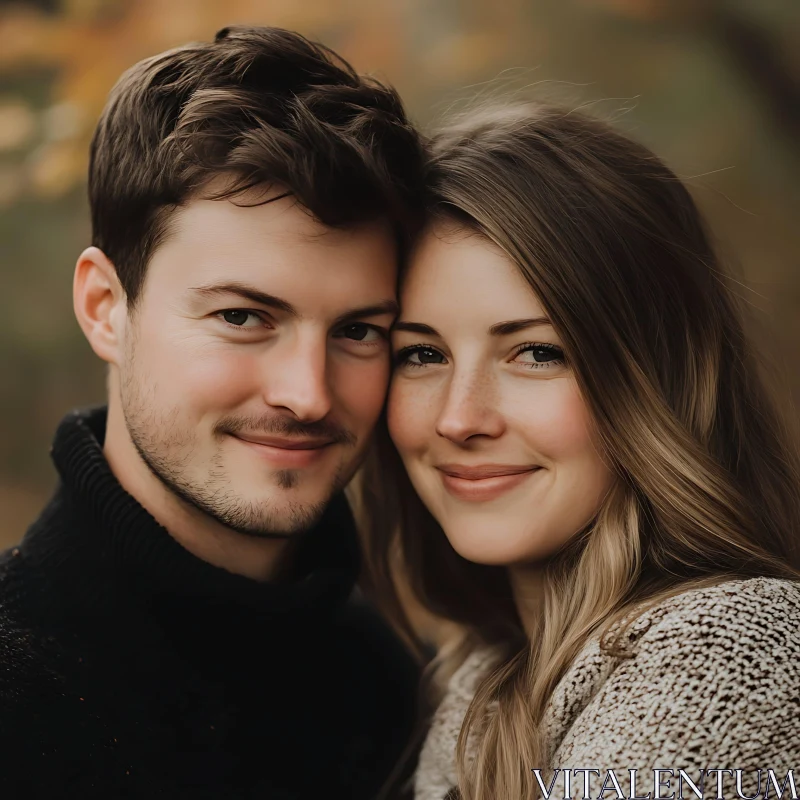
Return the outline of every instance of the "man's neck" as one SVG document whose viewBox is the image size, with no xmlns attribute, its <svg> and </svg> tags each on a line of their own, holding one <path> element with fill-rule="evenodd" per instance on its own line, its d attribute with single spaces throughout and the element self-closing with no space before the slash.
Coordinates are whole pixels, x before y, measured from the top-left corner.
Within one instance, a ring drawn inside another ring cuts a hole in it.
<svg viewBox="0 0 800 800">
<path fill-rule="evenodd" d="M 267 581 L 274 577 L 279 568 L 288 541 L 253 537 L 232 530 L 188 503 L 169 490 L 148 468 L 141 458 L 131 439 L 120 408 L 112 402 L 109 406 L 106 434 L 103 451 L 111 470 L 123 488 L 160 523 L 180 545 L 195 556 L 212 565 L 253 580 Z"/>
</svg>

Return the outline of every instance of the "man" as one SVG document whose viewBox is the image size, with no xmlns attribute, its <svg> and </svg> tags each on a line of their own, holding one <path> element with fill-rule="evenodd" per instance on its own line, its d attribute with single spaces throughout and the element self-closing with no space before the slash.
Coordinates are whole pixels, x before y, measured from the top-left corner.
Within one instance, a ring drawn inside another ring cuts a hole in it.
<svg viewBox="0 0 800 800">
<path fill-rule="evenodd" d="M 332 52 L 286 30 L 229 27 L 212 42 L 190 45 L 141 62 L 124 75 L 111 94 L 92 143 L 89 181 L 94 243 L 78 258 L 74 281 L 74 312 L 94 352 L 108 364 L 108 407 L 66 416 L 51 451 L 61 479 L 57 493 L 20 545 L 0 560 L 0 795 L 17 798 L 354 798 L 375 796 L 409 735 L 416 673 L 403 649 L 370 611 L 348 600 L 358 572 L 358 554 L 352 518 L 341 491 L 358 467 L 383 403 L 391 365 L 387 334 L 395 315 L 398 248 L 413 217 L 422 170 L 421 145 L 394 91 L 358 75 Z"/>
</svg>

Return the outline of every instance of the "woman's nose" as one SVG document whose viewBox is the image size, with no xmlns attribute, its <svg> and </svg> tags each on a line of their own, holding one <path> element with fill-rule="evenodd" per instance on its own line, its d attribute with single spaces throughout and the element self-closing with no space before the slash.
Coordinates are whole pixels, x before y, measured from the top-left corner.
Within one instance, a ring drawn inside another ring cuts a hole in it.
<svg viewBox="0 0 800 800">
<path fill-rule="evenodd" d="M 444 404 L 436 422 L 436 430 L 437 434 L 456 443 L 463 443 L 475 436 L 499 437 L 505 431 L 505 424 L 502 415 L 497 407 L 497 396 L 491 381 L 486 379 L 476 378 L 471 379 L 455 377 L 449 385 Z"/>
</svg>

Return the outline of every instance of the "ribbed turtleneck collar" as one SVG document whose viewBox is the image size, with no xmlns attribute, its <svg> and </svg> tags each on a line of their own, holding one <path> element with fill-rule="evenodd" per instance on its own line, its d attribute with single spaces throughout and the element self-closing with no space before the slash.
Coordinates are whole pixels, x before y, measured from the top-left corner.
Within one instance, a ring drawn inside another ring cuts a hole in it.
<svg viewBox="0 0 800 800">
<path fill-rule="evenodd" d="M 62 481 L 55 498 L 21 544 L 24 560 L 44 575 L 42 601 L 62 604 L 62 613 L 98 615 L 117 606 L 123 594 L 126 600 L 167 598 L 190 608 L 194 603 L 244 607 L 266 617 L 329 613 L 344 604 L 353 589 L 359 568 L 358 547 L 351 513 L 344 496 L 336 496 L 317 525 L 305 534 L 298 545 L 291 578 L 280 582 L 260 583 L 210 565 L 188 552 L 118 483 L 102 451 L 107 414 L 105 408 L 72 412 L 60 423 L 51 452 Z"/>
</svg>

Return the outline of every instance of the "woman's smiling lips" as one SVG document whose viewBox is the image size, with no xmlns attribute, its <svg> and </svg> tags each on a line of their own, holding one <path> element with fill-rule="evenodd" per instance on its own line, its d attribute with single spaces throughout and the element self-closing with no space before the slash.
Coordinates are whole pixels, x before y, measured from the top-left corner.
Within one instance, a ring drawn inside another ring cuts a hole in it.
<svg viewBox="0 0 800 800">
<path fill-rule="evenodd" d="M 471 466 L 452 464 L 443 464 L 436 467 L 441 473 L 443 485 L 450 494 L 459 499 L 469 501 L 486 501 L 495 499 L 519 485 L 540 468 L 535 465 L 514 465 L 490 464 Z"/>
<path fill-rule="evenodd" d="M 311 465 L 322 457 L 333 441 L 329 439 L 319 440 L 273 437 L 237 433 L 232 436 L 252 448 L 260 455 L 277 467 L 285 469 L 306 467 Z"/>
</svg>

